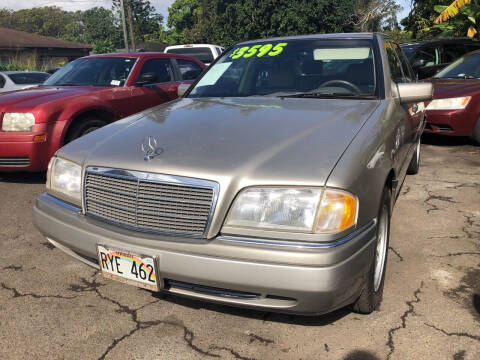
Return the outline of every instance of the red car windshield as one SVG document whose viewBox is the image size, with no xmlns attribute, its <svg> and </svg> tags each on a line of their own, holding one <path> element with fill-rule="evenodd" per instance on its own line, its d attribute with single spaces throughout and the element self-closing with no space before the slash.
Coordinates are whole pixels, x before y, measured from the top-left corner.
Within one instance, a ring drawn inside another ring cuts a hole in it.
<svg viewBox="0 0 480 360">
<path fill-rule="evenodd" d="M 110 57 L 98 57 L 96 58 L 82 58 L 74 61 L 65 66 L 52 75 L 44 84 L 47 86 L 124 86 L 135 63 L 136 58 Z"/>
</svg>

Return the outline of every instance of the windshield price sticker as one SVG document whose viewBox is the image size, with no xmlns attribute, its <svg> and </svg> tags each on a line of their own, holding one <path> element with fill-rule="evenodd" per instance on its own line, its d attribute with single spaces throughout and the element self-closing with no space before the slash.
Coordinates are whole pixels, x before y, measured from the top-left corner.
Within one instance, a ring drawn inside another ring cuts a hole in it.
<svg viewBox="0 0 480 360">
<path fill-rule="evenodd" d="M 234 50 L 229 56 L 231 59 L 248 58 L 255 56 L 259 58 L 266 55 L 271 57 L 276 56 L 282 53 L 284 48 L 289 43 L 278 43 L 274 45 L 269 43 L 265 44 L 257 44 L 257 45 L 241 47 Z"/>
</svg>

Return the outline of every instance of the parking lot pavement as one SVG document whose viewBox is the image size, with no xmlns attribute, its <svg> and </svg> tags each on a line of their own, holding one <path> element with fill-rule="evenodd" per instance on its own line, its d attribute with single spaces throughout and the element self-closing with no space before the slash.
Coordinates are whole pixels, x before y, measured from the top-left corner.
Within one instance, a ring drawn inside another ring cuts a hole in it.
<svg viewBox="0 0 480 360">
<path fill-rule="evenodd" d="M 245 359 L 480 359 L 480 148 L 470 145 L 464 140 L 426 138 L 422 147 L 422 165 L 419 175 L 407 177 L 393 215 L 390 248 L 384 299 L 381 310 L 364 317 L 345 308 L 322 317 L 303 317 L 282 315 L 234 308 L 156 294 L 104 279 L 102 275 L 53 248 L 34 228 L 31 221 L 31 210 L 36 196 L 44 190 L 44 176 L 37 174 L 0 175 L 0 359 L 201 359 L 206 358 Z"/>
</svg>

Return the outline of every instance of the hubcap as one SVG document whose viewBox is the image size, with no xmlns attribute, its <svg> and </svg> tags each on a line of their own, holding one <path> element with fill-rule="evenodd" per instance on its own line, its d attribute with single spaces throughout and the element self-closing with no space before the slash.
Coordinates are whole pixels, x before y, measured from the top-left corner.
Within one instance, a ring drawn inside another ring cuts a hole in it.
<svg viewBox="0 0 480 360">
<path fill-rule="evenodd" d="M 378 235 L 375 260 L 374 285 L 375 292 L 377 292 L 380 286 L 385 266 L 385 262 L 387 250 L 388 224 L 388 209 L 384 203 L 378 226 Z"/>
</svg>

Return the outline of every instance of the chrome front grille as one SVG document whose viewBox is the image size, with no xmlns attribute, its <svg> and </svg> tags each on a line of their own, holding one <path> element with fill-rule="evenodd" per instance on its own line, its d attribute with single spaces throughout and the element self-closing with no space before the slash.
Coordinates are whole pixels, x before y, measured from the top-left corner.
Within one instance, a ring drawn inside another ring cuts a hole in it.
<svg viewBox="0 0 480 360">
<path fill-rule="evenodd" d="M 114 169 L 98 168 L 87 168 L 84 186 L 84 204 L 86 214 L 117 225 L 141 231 L 200 237 L 206 236 L 218 194 L 218 183 L 210 181 L 166 175 Z"/>
<path fill-rule="evenodd" d="M 0 166 L 28 166 L 30 163 L 29 157 L 0 157 Z"/>
</svg>

